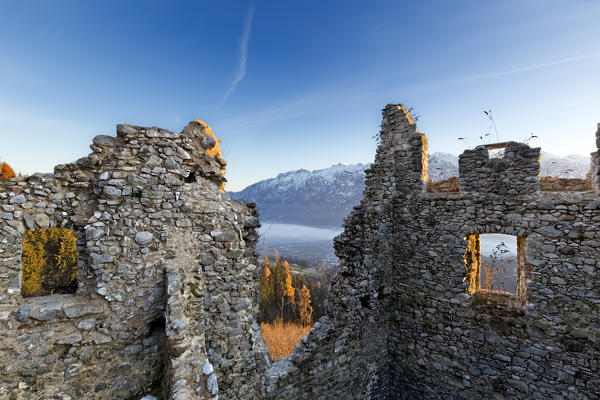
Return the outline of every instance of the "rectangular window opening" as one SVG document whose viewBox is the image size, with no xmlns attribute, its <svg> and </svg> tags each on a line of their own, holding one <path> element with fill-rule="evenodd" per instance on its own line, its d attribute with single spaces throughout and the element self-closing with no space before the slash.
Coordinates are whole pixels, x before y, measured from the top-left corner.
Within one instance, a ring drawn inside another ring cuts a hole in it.
<svg viewBox="0 0 600 400">
<path fill-rule="evenodd" d="M 488 291 L 494 291 L 507 292 L 512 294 L 516 293 L 518 263 L 517 262 L 517 237 L 503 234 L 484 234 L 480 235 L 481 241 L 481 260 L 480 289 Z"/>
<path fill-rule="evenodd" d="M 489 159 L 496 158 L 504 158 L 505 154 L 506 142 L 502 142 L 504 143 L 500 143 L 488 144 L 484 146 L 487 148 L 488 153 L 488 157 Z"/>
<path fill-rule="evenodd" d="M 495 233 L 475 234 L 467 237 L 468 242 L 467 249 L 464 257 L 468 275 L 464 280 L 469 279 L 469 293 L 483 292 L 489 294 L 510 295 L 521 297 L 524 291 L 521 287 L 524 281 L 523 277 L 524 267 L 524 238 L 511 235 Z"/>
<path fill-rule="evenodd" d="M 78 268 L 77 264 L 78 254 L 76 247 L 77 239 L 73 230 L 62 228 L 49 228 L 32 231 L 28 231 L 24 234 L 22 260 L 22 275 L 21 296 L 26 297 L 42 296 L 59 293 L 75 293 L 77 288 L 77 280 Z"/>
</svg>

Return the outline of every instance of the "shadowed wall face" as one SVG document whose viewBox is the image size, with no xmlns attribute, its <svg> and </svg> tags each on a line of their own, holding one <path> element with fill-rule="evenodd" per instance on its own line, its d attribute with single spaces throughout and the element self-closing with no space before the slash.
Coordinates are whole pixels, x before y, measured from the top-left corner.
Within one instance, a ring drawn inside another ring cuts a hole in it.
<svg viewBox="0 0 600 400">
<path fill-rule="evenodd" d="M 599 218 L 600 202 L 597 196 L 597 152 L 592 155 L 592 186 L 571 185 L 574 190 L 566 192 L 562 184 L 554 191 L 549 184 L 540 192 L 538 151 L 520 143 L 510 142 L 505 144 L 504 158 L 490 158 L 486 146 L 464 151 L 459 160 L 459 191 L 434 193 L 421 190 L 423 185 L 404 175 L 388 176 L 387 181 L 395 180 L 396 187 L 411 186 L 412 190 L 394 192 L 392 213 L 397 236 L 395 255 L 379 255 L 380 265 L 393 266 L 393 295 L 396 312 L 390 330 L 389 351 L 393 359 L 392 370 L 398 398 L 482 397 L 535 398 L 567 397 L 572 399 L 594 397 L 600 388 L 598 369 L 600 322 L 597 264 L 600 239 L 594 222 Z M 514 293 L 481 289 L 485 278 L 484 240 L 490 233 L 516 236 L 516 271 Z M 411 140 L 400 138 L 406 148 Z"/>
</svg>

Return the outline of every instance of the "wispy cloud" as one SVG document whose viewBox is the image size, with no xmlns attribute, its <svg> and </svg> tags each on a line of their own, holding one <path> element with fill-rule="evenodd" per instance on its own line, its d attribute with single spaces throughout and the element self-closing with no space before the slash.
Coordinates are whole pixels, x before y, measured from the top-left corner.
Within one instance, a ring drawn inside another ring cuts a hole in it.
<svg viewBox="0 0 600 400">
<path fill-rule="evenodd" d="M 328 87 L 316 92 L 308 92 L 285 101 L 280 99 L 277 104 L 261 110 L 254 110 L 251 114 L 230 116 L 225 123 L 218 128 L 222 129 L 238 129 L 246 126 L 297 117 L 301 115 L 316 113 L 337 105 L 341 102 L 347 106 L 351 103 L 372 102 L 381 103 L 397 101 L 399 95 L 406 96 L 429 90 L 438 90 L 445 87 L 467 85 L 474 82 L 490 80 L 566 64 L 600 59 L 600 54 L 588 54 L 556 59 L 549 61 L 475 75 L 424 81 L 408 82 L 402 85 L 390 88 L 357 87 L 353 86 L 350 90 Z"/>
<path fill-rule="evenodd" d="M 598 59 L 600 58 L 600 54 L 589 54 L 587 55 L 583 55 L 558 59 L 547 62 L 535 64 L 507 70 L 478 75 L 475 75 L 467 77 L 453 78 L 427 82 L 423 86 L 435 86 L 465 84 L 472 82 L 497 78 L 521 73 L 555 66 L 570 63 L 588 60 Z"/>
<path fill-rule="evenodd" d="M 228 116 L 219 129 L 236 129 L 251 125 L 294 118 L 302 115 L 323 112 L 333 107 L 339 107 L 341 102 L 345 106 L 358 101 L 362 101 L 379 93 L 370 88 L 356 85 L 349 89 L 327 87 L 320 90 L 307 92 L 288 99 L 280 99 L 273 103 L 267 107 L 253 110 L 246 114 Z"/>
<path fill-rule="evenodd" d="M 267 108 L 254 111 L 245 115 L 233 116 L 228 118 L 220 128 L 223 129 L 235 129 L 256 124 L 292 118 L 297 116 L 314 112 L 321 111 L 331 105 L 329 101 L 325 98 L 315 95 L 309 93 L 287 101 L 283 100 L 280 104 Z"/>
<path fill-rule="evenodd" d="M 254 6 L 251 6 L 248 10 L 246 17 L 242 34 L 240 42 L 240 54 L 238 68 L 235 76 L 230 87 L 224 95 L 221 103 L 219 107 L 220 108 L 225 104 L 228 98 L 242 79 L 243 79 L 246 74 L 246 69 L 248 50 L 248 46 L 252 22 L 254 11 Z"/>
</svg>

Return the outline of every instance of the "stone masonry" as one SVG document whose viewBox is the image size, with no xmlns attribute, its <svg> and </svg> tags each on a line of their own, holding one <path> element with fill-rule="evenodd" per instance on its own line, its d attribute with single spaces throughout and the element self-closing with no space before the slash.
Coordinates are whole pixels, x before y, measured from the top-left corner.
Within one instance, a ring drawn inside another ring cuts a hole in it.
<svg viewBox="0 0 600 400">
<path fill-rule="evenodd" d="M 136 399 L 164 371 L 165 383 L 174 398 L 194 398 L 187 392 L 200 393 L 196 398 L 212 398 L 219 390 L 235 399 L 245 387 L 231 382 L 251 383 L 249 364 L 265 365 L 267 358 L 255 318 L 257 293 L 253 286 L 256 276 L 254 245 L 256 238 L 257 216 L 252 207 L 229 199 L 220 189 L 225 163 L 219 154 L 211 154 L 217 143 L 209 127 L 199 121 L 193 121 L 179 134 L 160 129 L 117 125 L 117 137 L 97 136 L 93 141 L 91 154 L 71 164 L 57 166 L 52 174 L 0 181 L 0 336 L 0 399 Z M 73 229 L 78 239 L 79 262 L 78 289 L 74 295 L 56 295 L 23 299 L 20 294 L 22 239 L 25 231 L 56 226 Z M 239 360 L 257 348 L 262 358 L 244 363 Z M 204 342 L 186 342 L 191 336 Z"/>
<path fill-rule="evenodd" d="M 568 192 L 539 191 L 539 149 L 515 142 L 505 143 L 505 158 L 490 159 L 484 146 L 465 151 L 459 158 L 460 190 L 453 193 L 430 193 L 423 191 L 419 171 L 426 170 L 426 164 L 418 162 L 425 142 L 403 106 L 389 105 L 384 111 L 384 122 L 393 123 L 388 129 L 405 151 L 395 151 L 397 163 L 384 180 L 396 180 L 392 198 L 379 206 L 387 208 L 393 226 L 387 240 L 393 245 L 390 253 L 378 253 L 381 263 L 391 270 L 391 301 L 381 302 L 379 307 L 387 307 L 390 325 L 388 347 L 391 359 L 391 382 L 395 398 L 436 399 L 440 398 L 553 399 L 595 399 L 600 397 L 600 227 L 600 199 L 597 194 L 598 153 L 592 153 L 592 178 L 594 190 Z M 469 291 L 469 272 L 464 259 L 469 236 L 484 233 L 502 233 L 518 236 L 523 264 L 517 276 L 520 287 L 515 295 Z"/>
<path fill-rule="evenodd" d="M 93 139 L 92 154 L 71 164 L 57 166 L 53 174 L 0 181 L 0 399 L 138 399 L 160 376 L 169 399 L 537 399 L 596 399 L 600 397 L 600 290 L 598 281 L 600 240 L 599 153 L 593 153 L 589 185 L 561 183 L 559 191 L 540 190 L 538 150 L 517 142 L 505 143 L 505 158 L 490 158 L 485 145 L 464 152 L 460 158 L 458 190 L 430 192 L 427 165 L 427 137 L 418 131 L 408 111 L 399 104 L 385 107 L 375 162 L 367 172 L 364 198 L 346 219 L 344 232 L 334 241 L 340 264 L 329 291 L 327 312 L 287 359 L 273 364 L 262 341 L 258 319 L 258 271 L 255 250 L 259 220 L 253 205 L 231 200 L 221 189 L 225 164 L 216 148 L 218 144 L 209 127 L 196 119 L 179 134 L 156 128 L 117 125 L 117 137 L 99 136 Z M 78 289 L 75 294 L 25 298 L 20 297 L 22 238 L 26 231 L 55 226 L 73 229 L 78 238 L 79 264 Z M 467 238 L 486 233 L 504 233 L 519 237 L 518 293 L 491 293 L 469 287 L 473 266 L 465 263 L 474 241 Z"/>
</svg>

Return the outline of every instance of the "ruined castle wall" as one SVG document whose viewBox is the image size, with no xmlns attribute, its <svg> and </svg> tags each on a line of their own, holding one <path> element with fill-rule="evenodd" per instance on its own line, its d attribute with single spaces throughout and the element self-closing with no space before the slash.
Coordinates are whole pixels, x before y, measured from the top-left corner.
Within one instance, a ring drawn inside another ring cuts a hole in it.
<svg viewBox="0 0 600 400">
<path fill-rule="evenodd" d="M 127 399 L 143 393 L 162 370 L 163 356 L 177 352 L 175 336 L 182 331 L 178 312 L 173 303 L 167 305 L 165 291 L 168 261 L 174 258 L 169 241 L 170 233 L 185 232 L 185 237 L 199 240 L 198 249 L 205 251 L 202 267 L 207 276 L 219 276 L 218 290 L 213 286 L 205 301 L 213 300 L 216 307 L 239 307 L 240 303 L 251 305 L 249 313 L 254 312 L 256 296 L 238 288 L 234 279 L 243 274 L 247 281 L 254 250 L 255 226 L 244 222 L 255 214 L 242 203 L 230 201 L 220 189 L 225 162 L 218 155 L 207 153 L 218 144 L 205 124 L 194 121 L 179 134 L 156 128 L 145 128 L 123 125 L 117 126 L 117 137 L 101 136 L 94 138 L 92 154 L 72 164 L 57 166 L 54 175 L 38 175 L 23 179 L 0 180 L 0 338 L 0 399 L 55 399 Z M 78 237 L 79 262 L 78 289 L 75 294 L 22 298 L 20 293 L 22 240 L 26 230 L 60 226 L 73 229 Z M 244 337 L 257 337 L 252 316 L 209 310 L 223 316 L 206 315 L 202 321 L 211 332 L 206 343 L 201 343 L 201 356 L 211 354 L 216 373 L 223 373 L 221 388 L 228 389 L 230 372 L 249 365 L 236 358 L 236 367 L 230 366 L 235 353 L 232 332 L 241 329 Z M 214 374 L 207 374 L 193 382 L 193 389 L 204 388 L 203 398 L 209 398 L 206 381 Z M 173 274 L 186 273 L 172 264 Z M 187 266 L 197 272 L 199 264 Z M 197 379 L 184 374 L 183 380 Z M 166 381 L 167 386 L 174 387 L 174 382 Z M 243 238 L 251 238 L 247 246 Z M 167 307 L 167 328 L 164 322 Z M 163 340 L 168 331 L 170 340 Z"/>
<path fill-rule="evenodd" d="M 326 314 L 285 361 L 271 363 L 258 327 L 258 272 L 255 247 L 259 217 L 251 204 L 233 201 L 222 191 L 224 165 L 209 127 L 195 120 L 179 134 L 160 129 L 118 125 L 116 137 L 96 136 L 90 155 L 74 163 L 56 167 L 54 174 L 0 181 L 0 399 L 133 399 L 144 392 L 164 370 L 163 383 L 171 399 L 264 399 L 533 398 L 598 398 L 600 379 L 598 369 L 600 330 L 598 264 L 600 244 L 597 152 L 592 155 L 591 190 L 576 192 L 540 191 L 538 149 L 509 141 L 504 159 L 490 159 L 485 146 L 467 151 L 460 157 L 459 191 L 432 193 L 427 190 L 427 141 L 403 106 L 391 104 L 384 109 L 379 145 L 374 163 L 367 172 L 364 198 L 347 218 L 344 231 L 334 242 L 340 265 L 330 288 Z M 24 232 L 53 226 L 72 228 L 78 237 L 79 267 L 77 293 L 23 299 L 20 293 L 22 243 Z M 524 264 L 517 274 L 517 294 L 492 293 L 470 288 L 470 271 L 464 260 L 469 234 L 502 233 L 518 236 Z"/>
<path fill-rule="evenodd" d="M 592 187 L 592 189 L 596 191 L 596 192 L 600 192 L 600 124 L 599 122 L 597 131 L 595 137 L 596 147 L 596 151 L 592 152 L 591 154 L 590 173 L 589 171 Z"/>
<path fill-rule="evenodd" d="M 381 281 L 375 273 L 377 269 L 374 265 L 368 268 L 355 268 L 363 261 L 370 264 L 370 255 L 360 259 L 353 248 L 346 253 L 336 252 L 341 258 L 340 265 L 342 269 L 334 278 L 330 289 L 327 315 L 316 322 L 314 327 L 295 349 L 294 353 L 285 360 L 272 365 L 268 372 L 264 398 L 271 399 L 388 399 L 388 375 L 389 357 L 385 343 L 386 331 L 382 328 L 385 323 L 373 297 L 383 290 Z M 373 236 L 365 237 L 357 230 L 348 232 L 356 235 L 353 239 L 341 238 L 339 240 L 353 240 L 352 244 L 346 242 L 343 246 L 358 246 L 367 252 L 376 251 L 381 244 L 379 238 Z M 355 213 L 350 217 L 356 223 L 360 215 Z"/>
<path fill-rule="evenodd" d="M 461 155 L 460 193 L 430 193 L 420 190 L 419 184 L 410 192 L 398 192 L 393 201 L 392 215 L 397 236 L 393 252 L 383 255 L 385 263 L 393 270 L 391 283 L 394 312 L 390 330 L 389 351 L 392 358 L 392 378 L 398 398 L 443 398 L 447 396 L 463 398 L 597 398 L 600 391 L 600 374 L 598 370 L 600 327 L 598 268 L 600 201 L 595 192 L 557 193 L 536 191 L 534 158 L 539 150 L 516 144 L 508 144 L 507 151 L 514 151 L 516 160 L 526 160 L 524 171 L 514 171 L 515 163 L 495 164 L 491 173 L 486 154 L 479 148 Z M 520 283 L 522 291 L 516 295 L 498 295 L 482 292 L 470 294 L 468 272 L 463 257 L 467 247 L 466 236 L 479 233 L 503 233 L 524 237 L 525 265 Z M 406 112 L 400 107 L 398 119 Z"/>
<path fill-rule="evenodd" d="M 413 126 L 398 118 L 395 107 L 389 107 L 384 110 L 380 141 L 375 161 L 366 173 L 366 187 L 363 200 L 346 219 L 344 232 L 335 239 L 336 253 L 340 260 L 337 273 L 332 282 L 329 292 L 327 315 L 317 322 L 313 330 L 304 338 L 289 358 L 274 365 L 269 371 L 266 392 L 267 398 L 322 399 L 395 399 L 390 377 L 391 360 L 387 344 L 391 318 L 393 269 L 388 266 L 386 257 L 391 255 L 397 238 L 392 217 L 394 193 L 411 191 L 416 184 L 423 188 L 422 165 L 427 159 L 427 142 L 424 136 L 412 136 Z"/>
<path fill-rule="evenodd" d="M 257 266 L 254 245 L 257 239 L 256 229 L 258 225 L 257 213 L 240 202 L 231 202 L 231 208 L 222 216 L 222 197 L 215 195 L 211 197 L 204 193 L 191 194 L 186 202 L 189 208 L 185 220 L 185 228 L 172 229 L 167 239 L 167 316 L 168 370 L 171 387 L 171 398 L 180 400 L 212 398 L 217 395 L 225 399 L 251 399 L 260 398 L 269 360 L 256 317 L 258 313 L 258 289 L 259 271 Z"/>
<path fill-rule="evenodd" d="M 366 206 L 349 216 L 346 232 L 337 241 L 342 267 L 331 288 L 328 316 L 319 321 L 290 358 L 280 363 L 271 363 L 257 322 L 259 294 L 255 244 L 257 240 L 258 216 L 252 205 L 230 200 L 220 189 L 225 162 L 211 149 L 217 144 L 206 125 L 195 120 L 179 134 L 160 129 L 118 125 L 116 137 L 96 136 L 90 155 L 72 164 L 57 166 L 54 173 L 0 182 L 1 292 L 0 334 L 2 338 L 0 398 L 15 399 L 55 398 L 60 399 L 133 399 L 161 379 L 170 399 L 347 398 L 389 399 L 389 364 L 386 323 L 377 299 L 391 293 L 388 276 L 376 255 L 390 250 L 394 237 L 389 210 L 395 187 L 380 179 L 382 172 L 396 165 L 401 171 L 405 164 L 396 162 L 395 152 L 381 152 L 368 175 Z M 56 226 L 74 229 L 78 239 L 79 262 L 78 288 L 75 294 L 24 298 L 20 296 L 22 239 L 26 231 Z M 402 148 L 402 141 L 392 135 L 382 141 L 382 148 Z M 419 180 L 422 153 L 406 173 Z M 386 126 L 395 131 L 396 121 L 391 117 Z M 421 138 L 413 145 L 423 147 Z M 413 152 L 403 150 L 410 160 Z M 384 208 L 370 206 L 385 203 Z"/>
</svg>

